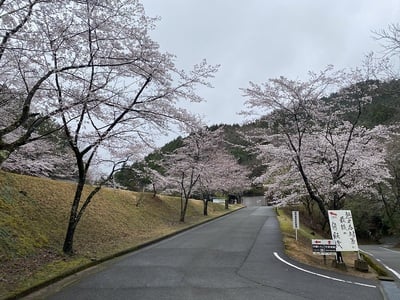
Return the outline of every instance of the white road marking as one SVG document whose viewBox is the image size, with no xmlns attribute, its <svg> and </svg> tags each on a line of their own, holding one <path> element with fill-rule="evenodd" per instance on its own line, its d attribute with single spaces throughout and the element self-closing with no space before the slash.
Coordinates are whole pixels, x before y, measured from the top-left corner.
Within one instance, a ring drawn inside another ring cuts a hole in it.
<svg viewBox="0 0 400 300">
<path fill-rule="evenodd" d="M 394 274 L 396 277 L 400 279 L 400 273 L 386 265 L 385 265 L 381 259 L 378 259 L 376 258 L 377 261 L 381 263 L 384 267 Z M 360 250 L 370 256 L 374 257 L 374 255 L 373 254 L 361 249 Z M 382 247 L 378 247 L 392 252 L 400 253 L 398 252 L 400 251 L 396 251 Z"/>
<path fill-rule="evenodd" d="M 383 265 L 384 267 L 390 271 L 399 279 L 400 279 L 400 273 L 399 273 L 395 270 L 391 268 L 384 264 Z"/>
<path fill-rule="evenodd" d="M 378 247 L 387 251 L 388 251 L 399 254 L 399 251 L 392 250 L 384 247 Z"/>
<path fill-rule="evenodd" d="M 337 278 L 328 276 L 304 269 L 293 264 L 283 259 L 279 256 L 277 252 L 274 252 L 274 256 L 279 260 L 284 263 L 294 268 L 304 272 L 327 279 L 345 283 L 357 285 L 372 288 L 376 288 L 376 286 L 367 284 L 350 281 Z"/>
</svg>

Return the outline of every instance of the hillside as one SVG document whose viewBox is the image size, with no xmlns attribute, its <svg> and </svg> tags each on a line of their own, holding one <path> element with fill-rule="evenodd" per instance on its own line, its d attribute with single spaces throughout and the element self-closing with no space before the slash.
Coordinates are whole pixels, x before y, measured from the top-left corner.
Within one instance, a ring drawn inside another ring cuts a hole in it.
<svg viewBox="0 0 400 300">
<path fill-rule="evenodd" d="M 371 128 L 378 125 L 392 125 L 400 122 L 400 80 L 394 80 L 387 82 L 372 81 L 365 83 L 360 83 L 359 86 L 365 88 L 371 85 L 379 87 L 374 91 L 371 102 L 364 106 L 359 121 L 359 125 Z M 257 155 L 252 152 L 252 144 L 244 138 L 246 132 L 250 132 L 259 128 L 269 127 L 268 122 L 269 116 L 265 116 L 255 121 L 241 125 L 235 124 L 232 125 L 226 124 L 213 125 L 209 127 L 209 131 L 214 131 L 221 127 L 224 127 L 224 139 L 226 143 L 226 149 L 237 159 L 239 163 L 248 167 L 251 171 L 250 178 L 258 177 L 266 171 L 266 167 L 257 159 Z M 169 153 L 181 146 L 184 138 L 179 137 L 162 146 L 159 152 L 152 153 L 146 157 L 146 161 L 160 161 L 165 153 Z M 134 165 L 127 168 L 127 173 L 122 174 L 123 176 L 116 175 L 117 182 L 123 186 L 131 188 L 132 181 L 136 183 L 140 182 L 140 177 L 135 170 L 140 169 L 140 165 Z M 346 101 L 337 101 L 338 94 L 333 93 L 332 95 L 320 101 L 335 101 L 335 108 L 338 109 L 346 105 Z M 254 193 L 262 195 L 263 191 L 257 191 L 256 187 L 251 191 L 247 191 L 247 193 Z M 346 119 L 352 119 L 352 114 L 342 116 Z"/>
<path fill-rule="evenodd" d="M 378 87 L 371 97 L 371 102 L 364 106 L 358 124 L 370 128 L 379 125 L 392 125 L 400 123 L 400 80 L 393 80 L 388 82 L 371 81 L 367 83 Z M 271 116 L 267 115 L 251 123 L 240 125 L 216 125 L 211 127 L 211 129 L 216 128 L 219 126 L 224 126 L 225 139 L 228 143 L 230 152 L 238 159 L 239 163 L 246 165 L 252 170 L 251 177 L 257 177 L 266 171 L 266 167 L 258 160 L 256 155 L 250 151 L 252 145 L 243 139 L 243 135 L 247 133 L 264 127 L 269 128 L 268 119 Z M 335 107 L 339 110 L 347 104 L 343 100 L 336 103 Z M 335 93 L 321 101 L 337 101 Z M 342 117 L 351 121 L 352 115 L 345 115 Z M 360 82 L 361 86 L 365 84 Z"/>
<path fill-rule="evenodd" d="M 371 103 L 365 106 L 363 111 L 361 117 L 360 123 L 365 126 L 370 127 L 378 125 L 391 125 L 400 122 L 400 80 L 393 80 L 393 81 L 382 83 L 380 83 L 377 93 L 372 99 Z"/>
<path fill-rule="evenodd" d="M 168 234 L 227 212 L 222 205 L 210 203 L 208 217 L 202 216 L 203 205 L 201 201 L 192 201 L 189 205 L 187 220 L 184 224 L 179 222 L 179 199 L 165 196 L 153 198 L 151 194 L 143 194 L 122 190 L 104 189 L 96 196 L 86 212 L 77 228 L 74 246 L 76 253 L 73 257 L 64 256 L 61 251 L 72 199 L 75 187 L 73 183 L 14 174 L 0 171 L 0 262 L 2 266 L 0 270 L 0 300 L 11 292 L 19 291 L 81 265 L 86 264 Z"/>
</svg>

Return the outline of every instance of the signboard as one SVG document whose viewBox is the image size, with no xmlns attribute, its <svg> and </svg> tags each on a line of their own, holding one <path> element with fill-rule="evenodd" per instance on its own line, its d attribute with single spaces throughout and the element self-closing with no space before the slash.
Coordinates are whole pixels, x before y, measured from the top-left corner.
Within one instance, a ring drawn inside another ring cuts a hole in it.
<svg viewBox="0 0 400 300">
<path fill-rule="evenodd" d="M 292 217 L 293 225 L 293 229 L 300 229 L 299 216 L 299 211 L 292 211 Z"/>
<path fill-rule="evenodd" d="M 332 238 L 336 245 L 336 251 L 358 251 L 358 245 L 356 237 L 355 230 L 353 223 L 352 215 L 350 210 L 328 210 L 328 213 Z"/>
<path fill-rule="evenodd" d="M 322 255 L 336 255 L 336 246 L 334 241 L 332 240 L 322 240 L 312 239 L 312 246 L 313 254 Z"/>
</svg>

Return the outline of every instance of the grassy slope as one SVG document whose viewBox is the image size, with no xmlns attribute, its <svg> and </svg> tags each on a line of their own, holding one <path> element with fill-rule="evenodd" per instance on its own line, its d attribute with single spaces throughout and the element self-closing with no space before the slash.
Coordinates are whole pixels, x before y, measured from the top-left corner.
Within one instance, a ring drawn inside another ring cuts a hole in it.
<svg viewBox="0 0 400 300">
<path fill-rule="evenodd" d="M 90 205 L 77 228 L 74 244 L 76 255 L 69 257 L 64 256 L 61 252 L 64 237 L 71 203 L 75 188 L 73 183 L 13 174 L 0 171 L 0 262 L 2 266 L 0 270 L 0 299 L 4 298 L 13 293 L 23 290 L 78 266 L 98 260 L 117 252 L 125 250 L 213 217 L 226 213 L 222 205 L 214 204 L 209 204 L 209 217 L 202 216 L 202 201 L 192 201 L 188 207 L 187 220 L 185 224 L 178 222 L 180 205 L 179 199 L 170 197 L 160 197 L 154 198 L 149 194 L 140 194 L 122 190 L 102 189 Z M 140 205 L 136 206 L 140 198 Z"/>
</svg>

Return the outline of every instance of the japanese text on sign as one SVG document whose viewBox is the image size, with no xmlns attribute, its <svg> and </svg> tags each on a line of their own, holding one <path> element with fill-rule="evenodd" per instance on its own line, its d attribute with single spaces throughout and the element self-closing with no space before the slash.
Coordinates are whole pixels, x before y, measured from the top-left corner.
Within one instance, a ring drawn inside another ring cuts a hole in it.
<svg viewBox="0 0 400 300">
<path fill-rule="evenodd" d="M 293 229 L 300 229 L 299 216 L 299 211 L 292 211 L 292 217 Z"/>
<path fill-rule="evenodd" d="M 312 246 L 313 254 L 322 255 L 335 255 L 336 253 L 336 246 L 334 241 L 332 240 L 322 240 L 312 239 Z"/>
<path fill-rule="evenodd" d="M 336 245 L 336 251 L 358 251 L 358 245 L 356 237 L 355 229 L 353 223 L 352 215 L 350 210 L 329 210 L 328 212 L 331 232 L 332 234 L 332 238 Z"/>
</svg>

